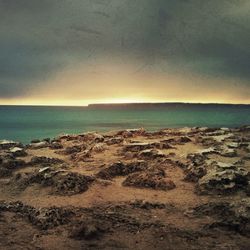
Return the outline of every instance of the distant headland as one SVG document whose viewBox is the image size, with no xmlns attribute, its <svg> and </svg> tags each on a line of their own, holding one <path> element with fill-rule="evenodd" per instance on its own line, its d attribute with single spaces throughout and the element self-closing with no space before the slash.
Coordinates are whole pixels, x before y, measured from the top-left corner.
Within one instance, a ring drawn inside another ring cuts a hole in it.
<svg viewBox="0 0 250 250">
<path fill-rule="evenodd" d="M 154 108 L 160 108 L 173 107 L 180 108 L 186 106 L 184 107 L 190 106 L 188 107 L 205 106 L 209 107 L 218 106 L 235 106 L 235 107 L 239 106 L 243 106 L 250 107 L 250 104 L 239 104 L 219 103 L 195 103 L 175 102 L 165 102 L 153 103 L 147 102 L 149 103 L 107 103 L 89 104 L 86 108 L 93 109 L 122 109 L 126 108 L 126 109 L 130 108 L 135 109 Z"/>
</svg>

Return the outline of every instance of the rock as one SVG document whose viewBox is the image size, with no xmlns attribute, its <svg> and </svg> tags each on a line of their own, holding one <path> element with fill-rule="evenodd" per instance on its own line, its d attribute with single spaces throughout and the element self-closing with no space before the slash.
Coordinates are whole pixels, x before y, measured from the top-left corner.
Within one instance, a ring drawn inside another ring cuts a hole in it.
<svg viewBox="0 0 250 250">
<path fill-rule="evenodd" d="M 195 153 L 197 154 L 188 154 L 187 157 L 188 161 L 189 159 L 189 163 L 194 164 L 196 166 L 204 165 L 205 164 L 205 160 L 208 158 L 203 154 L 199 154 Z"/>
<path fill-rule="evenodd" d="M 249 172 L 244 169 L 234 166 L 234 168 L 227 169 L 221 168 L 215 168 L 211 170 L 208 171 L 207 174 L 200 179 L 196 188 L 197 188 L 198 193 L 203 194 L 208 194 L 215 193 L 224 194 L 230 192 L 234 192 L 238 190 L 246 189 L 249 184 L 248 183 L 248 182 L 250 178 Z"/>
<path fill-rule="evenodd" d="M 96 153 L 100 153 L 106 150 L 107 148 L 106 144 L 102 143 L 98 143 L 94 145 L 91 150 L 92 151 Z"/>
<path fill-rule="evenodd" d="M 121 144 L 124 140 L 124 138 L 122 137 L 114 137 L 110 138 L 105 141 L 107 145 Z"/>
<path fill-rule="evenodd" d="M 192 141 L 189 137 L 183 136 L 181 137 L 179 137 L 176 141 L 176 143 L 182 144 L 187 143 Z"/>
<path fill-rule="evenodd" d="M 237 157 L 237 151 L 233 148 L 229 148 L 225 145 L 223 145 L 219 154 L 222 156 L 227 157 Z"/>
<path fill-rule="evenodd" d="M 8 202 L 2 202 L 1 200 L 0 205 L 0 212 L 2 211 L 13 212 L 19 214 L 20 214 L 25 218 L 33 225 L 43 230 L 45 230 L 59 226 L 65 224 L 69 222 L 69 217 L 73 215 L 73 211 L 67 210 L 63 208 L 52 207 L 48 208 L 41 208 L 37 209 L 33 207 L 25 205 L 21 202 L 20 201 L 7 203 Z"/>
<path fill-rule="evenodd" d="M 129 151 L 132 152 L 137 152 L 148 149 L 152 149 L 160 146 L 160 143 L 152 143 L 144 142 L 141 142 L 137 143 L 133 143 L 125 144 L 123 150 L 125 152 Z"/>
<path fill-rule="evenodd" d="M 216 149 L 213 147 L 209 147 L 209 148 L 197 150 L 196 153 L 197 154 L 205 155 L 210 154 L 217 153 Z"/>
<path fill-rule="evenodd" d="M 228 148 L 232 149 L 236 149 L 240 147 L 240 144 L 236 142 L 226 142 L 225 144 Z"/>
<path fill-rule="evenodd" d="M 49 138 L 46 138 L 42 139 L 42 141 L 46 141 L 46 142 L 50 143 L 51 139 Z"/>
<path fill-rule="evenodd" d="M 89 176 L 82 175 L 77 173 L 69 172 L 65 172 L 55 176 L 54 181 L 55 194 L 66 195 L 71 195 L 78 194 L 84 192 L 88 190 L 89 186 L 94 180 L 94 178 Z"/>
<path fill-rule="evenodd" d="M 165 154 L 160 151 L 161 150 L 151 149 L 146 149 L 148 150 L 144 150 L 140 152 L 138 156 L 139 156 L 140 159 L 152 159 L 161 158 L 165 157 Z"/>
<path fill-rule="evenodd" d="M 154 202 L 154 203 L 142 200 L 135 200 L 135 201 L 130 203 L 130 204 L 133 208 L 137 208 L 149 210 L 154 209 L 165 209 L 166 207 L 166 205 L 162 203 Z"/>
<path fill-rule="evenodd" d="M 207 174 L 207 166 L 205 165 L 197 166 L 193 164 L 187 167 L 184 172 L 186 175 L 184 179 L 185 181 L 196 182 L 201 178 Z"/>
<path fill-rule="evenodd" d="M 81 145 L 77 145 L 73 146 L 66 147 L 66 149 L 61 152 L 67 155 L 73 154 L 76 153 L 81 152 L 81 151 L 86 149 L 86 146 L 84 145 L 79 146 Z"/>
<path fill-rule="evenodd" d="M 220 132 L 215 133 L 217 132 L 214 132 L 206 135 L 212 136 L 213 139 L 218 142 L 223 142 L 227 139 L 234 136 L 234 134 L 232 133 L 228 133 L 224 131 L 218 131 Z"/>
<path fill-rule="evenodd" d="M 34 165 L 44 165 L 42 166 L 46 165 L 46 166 L 48 165 L 54 165 L 66 163 L 62 160 L 57 158 L 51 158 L 43 156 L 36 156 L 32 157 L 30 162 L 29 163 L 29 164 Z"/>
<path fill-rule="evenodd" d="M 30 143 L 38 143 L 42 141 L 38 139 L 34 139 L 30 141 L 32 142 Z"/>
<path fill-rule="evenodd" d="M 145 134 L 145 129 L 141 128 L 139 129 L 129 129 L 120 131 L 116 134 L 119 136 L 123 136 L 121 137 L 127 138 L 136 136 L 140 136 Z"/>
<path fill-rule="evenodd" d="M 246 198 L 239 201 L 227 202 L 220 201 L 207 203 L 194 208 L 191 212 L 194 216 L 210 216 L 214 218 L 215 222 L 208 225 L 205 227 L 214 228 L 218 228 L 226 230 L 234 231 L 241 234 L 250 234 L 250 198 Z"/>
<path fill-rule="evenodd" d="M 92 151 L 87 149 L 83 151 L 75 154 L 72 154 L 71 157 L 75 162 L 86 162 L 90 161 L 91 156 L 92 156 L 91 152 Z"/>
<path fill-rule="evenodd" d="M 94 181 L 93 177 L 80 174 L 72 172 L 68 172 L 63 170 L 59 170 L 48 167 L 44 167 L 35 172 L 26 174 L 24 173 L 20 176 L 14 178 L 11 182 L 15 184 L 14 185 L 18 186 L 19 190 L 25 190 L 29 186 L 35 183 L 39 184 L 45 187 L 52 187 L 52 194 L 63 195 L 73 195 L 81 193 L 87 191 L 90 185 Z"/>
<path fill-rule="evenodd" d="M 2 150 L 9 149 L 14 147 L 18 147 L 22 148 L 23 146 L 21 143 L 13 141 L 7 140 L 0 140 L 0 150 Z"/>
<path fill-rule="evenodd" d="M 160 169 L 149 169 L 149 170 L 141 172 L 135 173 L 130 174 L 124 181 L 122 184 L 125 186 L 130 186 L 144 188 L 149 188 L 157 190 L 163 190 L 165 191 L 173 189 L 176 187 L 173 181 L 165 178 L 165 174 L 164 170 Z"/>
<path fill-rule="evenodd" d="M 104 142 L 104 138 L 105 140 L 104 136 L 95 132 L 88 132 L 86 133 L 80 134 L 79 136 L 81 139 L 82 140 L 86 142 L 93 142 L 97 143 Z"/>
<path fill-rule="evenodd" d="M 59 142 L 54 141 L 54 142 L 51 143 L 50 146 L 51 149 L 62 149 L 63 147 L 63 145 Z"/>
<path fill-rule="evenodd" d="M 23 157 L 27 155 L 27 154 L 23 148 L 17 147 L 13 147 L 15 148 L 11 148 L 9 151 L 13 156 L 14 157 Z"/>
<path fill-rule="evenodd" d="M 11 176 L 13 171 L 17 169 L 25 166 L 25 162 L 22 160 L 10 158 L 3 158 L 5 159 L 1 159 L 0 164 L 0 177 L 7 177 Z"/>
<path fill-rule="evenodd" d="M 101 170 L 96 176 L 100 178 L 109 180 L 117 176 L 125 176 L 131 173 L 142 171 L 148 168 L 148 166 L 146 162 L 144 161 L 137 161 L 126 164 L 122 163 L 123 162 L 118 162 L 113 164 L 107 168 Z"/>
<path fill-rule="evenodd" d="M 42 142 L 32 143 L 27 146 L 32 149 L 39 149 L 48 147 L 51 145 L 46 141 L 40 141 Z"/>
<path fill-rule="evenodd" d="M 77 239 L 81 239 L 90 240 L 99 238 L 102 235 L 103 231 L 101 228 L 93 223 L 89 222 L 84 222 L 78 226 L 74 228 L 71 234 L 71 237 Z"/>
</svg>

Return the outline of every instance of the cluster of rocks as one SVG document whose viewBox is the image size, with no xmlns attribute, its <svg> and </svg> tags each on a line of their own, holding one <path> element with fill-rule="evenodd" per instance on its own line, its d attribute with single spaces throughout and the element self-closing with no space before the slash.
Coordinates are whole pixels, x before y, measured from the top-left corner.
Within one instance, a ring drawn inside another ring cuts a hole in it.
<svg viewBox="0 0 250 250">
<path fill-rule="evenodd" d="M 109 180 L 117 176 L 125 176 L 135 172 L 142 171 L 146 170 L 148 168 L 148 164 L 144 161 L 136 161 L 134 162 L 129 163 L 117 162 L 115 163 L 110 165 L 110 166 L 99 171 L 96 176 L 103 179 L 107 179 Z"/>
<path fill-rule="evenodd" d="M 156 168 L 150 168 L 144 171 L 138 172 L 128 175 L 128 177 L 123 181 L 123 185 L 126 186 L 130 186 L 142 188 L 149 188 L 157 190 L 163 190 L 165 191 L 173 189 L 176 187 L 173 181 L 167 177 L 164 170 L 158 167 L 159 168 L 154 167 Z"/>
<path fill-rule="evenodd" d="M 23 216 L 25 218 L 33 225 L 43 230 L 45 230 L 59 226 L 68 223 L 70 218 L 73 214 L 74 213 L 70 210 L 65 209 L 60 207 L 40 208 L 35 208 L 31 206 L 25 205 L 21 202 L 20 201 L 7 203 L 8 202 L 1 201 L 0 204 L 0 213 L 5 212 L 11 212 L 16 213 Z"/>
<path fill-rule="evenodd" d="M 134 201 L 129 203 L 133 208 L 137 208 L 149 210 L 154 209 L 164 209 L 166 208 L 166 204 L 161 203 L 157 202 L 151 202 L 143 200 L 136 200 Z"/>
<path fill-rule="evenodd" d="M 23 190 L 32 184 L 36 183 L 46 187 L 52 187 L 52 194 L 67 195 L 72 195 L 81 193 L 87 191 L 90 185 L 94 180 L 94 178 L 90 176 L 86 176 L 81 174 L 66 171 L 62 170 L 58 170 L 55 168 L 48 167 L 44 167 L 31 173 L 18 173 L 11 179 L 10 183 L 18 186 L 19 190 Z"/>
<path fill-rule="evenodd" d="M 205 175 L 206 175 L 207 171 L 207 166 L 206 161 L 207 157 L 201 154 L 188 154 L 187 157 L 188 161 L 184 169 L 185 176 L 184 180 L 194 182 L 196 182 Z"/>
<path fill-rule="evenodd" d="M 230 202 L 220 201 L 207 203 L 196 207 L 193 209 L 188 211 L 187 214 L 188 215 L 192 214 L 194 216 L 209 216 L 214 217 L 215 221 L 205 227 L 214 228 L 221 228 L 226 229 L 231 231 L 235 231 L 242 234 L 250 234 L 250 199 L 246 198 L 239 201 L 234 201 Z"/>
<path fill-rule="evenodd" d="M 213 168 L 207 171 L 206 175 L 205 175 L 198 181 L 197 185 L 197 189 L 196 189 L 199 194 L 211 194 L 215 193 L 222 194 L 241 190 L 245 190 L 249 194 L 250 186 L 250 172 L 243 168 L 234 164 L 228 164 L 217 162 L 212 163 Z"/>
<path fill-rule="evenodd" d="M 9 155 L 0 155 L 0 178 L 5 177 L 7 177 L 12 176 L 12 175 L 15 170 L 25 166 L 26 164 L 23 160 L 19 159 L 15 159 L 13 156 Z"/>
<path fill-rule="evenodd" d="M 201 153 L 189 154 L 187 157 L 187 162 L 184 169 L 185 176 L 185 180 L 197 183 L 196 186 L 196 192 L 199 194 L 224 194 L 237 191 L 242 190 L 249 194 L 250 186 L 250 173 L 243 165 L 243 161 L 237 161 L 233 163 L 226 163 L 215 161 L 210 160 L 208 153 L 210 150 L 205 151 Z M 230 155 L 226 157 L 231 157 Z"/>
</svg>

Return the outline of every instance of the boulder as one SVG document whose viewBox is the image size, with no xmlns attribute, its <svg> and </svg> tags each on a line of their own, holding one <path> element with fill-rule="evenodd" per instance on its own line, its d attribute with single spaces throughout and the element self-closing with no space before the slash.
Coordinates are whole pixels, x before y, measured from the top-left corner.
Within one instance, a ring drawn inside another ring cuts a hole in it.
<svg viewBox="0 0 250 250">
<path fill-rule="evenodd" d="M 160 147 L 160 143 L 156 143 L 142 142 L 137 142 L 135 143 L 129 143 L 124 145 L 123 151 L 127 152 L 128 151 L 133 152 L 137 152 L 148 149 L 152 149 L 158 147 Z"/>
<path fill-rule="evenodd" d="M 13 157 L 23 157 L 27 155 L 27 154 L 23 148 L 18 147 L 14 147 L 9 150 L 9 151 Z"/>
<path fill-rule="evenodd" d="M 210 194 L 214 193 L 223 194 L 230 192 L 234 192 L 238 190 L 242 190 L 246 189 L 249 184 L 249 182 L 250 176 L 248 171 L 242 168 L 235 166 L 234 167 L 228 168 L 222 168 L 220 167 L 209 170 L 206 175 L 201 178 L 198 183 L 196 188 L 198 193 L 203 194 Z"/>
<path fill-rule="evenodd" d="M 27 146 L 31 149 L 39 149 L 48 147 L 51 145 L 46 141 L 40 141 L 42 142 L 32 143 Z"/>
<path fill-rule="evenodd" d="M 51 141 L 50 148 L 53 149 L 62 149 L 63 147 L 63 146 L 60 142 L 54 141 L 52 143 Z"/>
<path fill-rule="evenodd" d="M 218 228 L 235 232 L 246 235 L 249 235 L 250 231 L 250 198 L 246 198 L 239 201 L 226 202 L 222 201 L 212 202 L 201 205 L 188 212 L 195 216 L 209 216 L 213 218 L 214 222 L 210 223 L 211 224 L 206 225 L 206 228 Z"/>
<path fill-rule="evenodd" d="M 7 140 L 0 140 L 0 150 L 4 150 L 9 149 L 14 147 L 18 147 L 23 148 L 23 145 L 21 143 L 13 141 Z"/>
<path fill-rule="evenodd" d="M 134 162 L 128 163 L 126 164 L 121 162 L 117 162 L 104 169 L 101 170 L 96 176 L 100 178 L 109 180 L 117 176 L 125 176 L 131 173 L 132 173 L 145 170 L 149 167 L 145 161 L 136 161 Z"/>
<path fill-rule="evenodd" d="M 71 146 L 64 148 L 66 149 L 60 152 L 67 155 L 71 155 L 72 154 L 81 152 L 81 151 L 86 149 L 86 145 L 73 145 L 75 146 Z"/>
<path fill-rule="evenodd" d="M 26 163 L 23 160 L 10 158 L 8 157 L 4 157 L 6 158 L 0 159 L 0 177 L 7 177 L 11 176 L 13 171 L 19 168 L 24 167 Z"/>
<path fill-rule="evenodd" d="M 105 140 L 106 144 L 108 145 L 121 144 L 124 140 L 124 138 L 122 137 L 111 137 L 113 138 L 109 138 Z"/>
<path fill-rule="evenodd" d="M 123 136 L 121 137 L 127 138 L 136 136 L 140 136 L 145 135 L 145 131 L 146 132 L 144 128 L 140 128 L 138 129 L 130 129 L 124 130 L 117 132 L 118 137 L 119 136 Z"/>
<path fill-rule="evenodd" d="M 43 156 L 36 156 L 32 157 L 30 162 L 29 163 L 29 164 L 34 165 L 44 165 L 42 166 L 46 165 L 46 166 L 61 164 L 66 163 L 62 160 L 57 158 L 51 158 Z"/>
<path fill-rule="evenodd" d="M 88 221 L 85 221 L 78 225 L 73 228 L 71 235 L 71 237 L 79 240 L 83 239 L 88 240 L 98 239 L 103 233 L 104 231 L 101 227 L 92 222 Z"/>
<path fill-rule="evenodd" d="M 155 149 L 148 149 L 141 151 L 138 156 L 141 159 L 152 159 L 161 158 L 165 157 L 165 155 L 162 151 Z"/>
<path fill-rule="evenodd" d="M 130 186 L 142 188 L 148 188 L 157 190 L 161 190 L 165 191 L 173 189 L 176 187 L 173 181 L 167 178 L 166 177 L 164 170 L 163 170 L 159 168 L 158 169 L 154 168 L 156 169 L 150 169 L 146 171 L 139 172 L 130 174 L 124 181 L 122 184 L 125 186 Z"/>
<path fill-rule="evenodd" d="M 100 153 L 106 150 L 107 149 L 107 145 L 104 143 L 98 143 L 94 145 L 91 149 L 91 151 L 96 153 Z"/>
</svg>

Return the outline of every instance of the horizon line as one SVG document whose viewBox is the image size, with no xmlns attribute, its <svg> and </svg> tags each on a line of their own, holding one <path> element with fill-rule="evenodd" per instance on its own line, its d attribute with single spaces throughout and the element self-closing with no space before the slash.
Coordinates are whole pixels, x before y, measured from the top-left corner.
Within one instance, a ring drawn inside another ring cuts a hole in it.
<svg viewBox="0 0 250 250">
<path fill-rule="evenodd" d="M 0 106 L 21 106 L 40 107 L 89 107 L 95 105 L 101 105 L 105 106 L 110 105 L 141 105 L 145 104 L 143 105 L 166 104 L 178 104 L 197 105 L 243 105 L 247 106 L 250 105 L 250 103 L 223 103 L 217 102 L 219 103 L 213 102 L 127 102 L 115 103 L 109 102 L 111 103 L 107 103 L 103 102 L 105 103 L 92 103 L 80 105 L 63 105 L 57 104 L 59 105 L 53 104 L 0 104 Z"/>
</svg>

